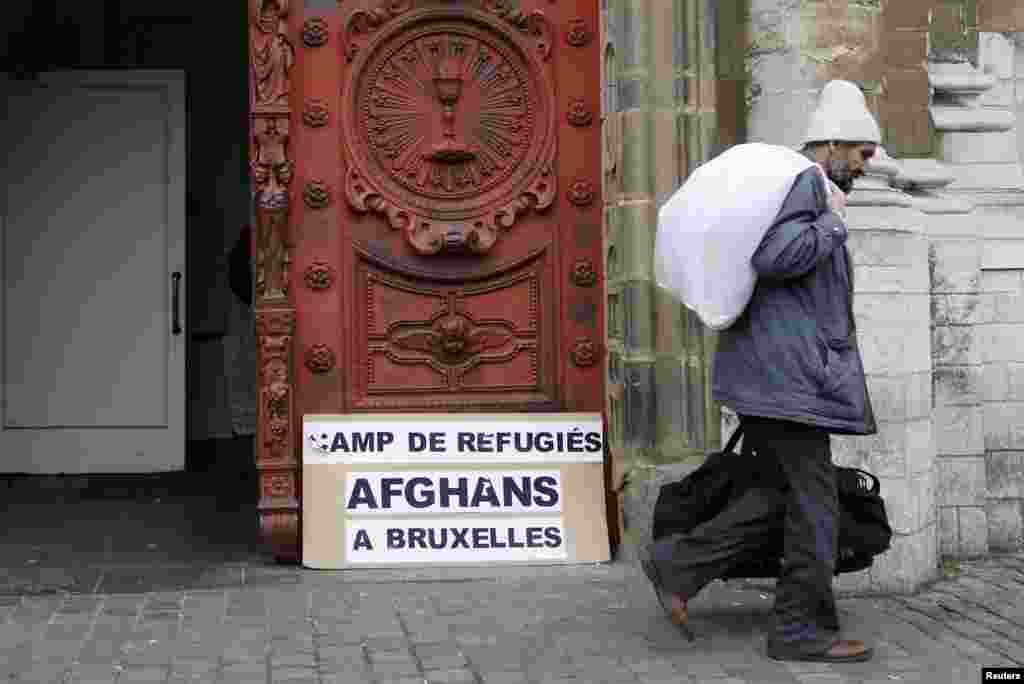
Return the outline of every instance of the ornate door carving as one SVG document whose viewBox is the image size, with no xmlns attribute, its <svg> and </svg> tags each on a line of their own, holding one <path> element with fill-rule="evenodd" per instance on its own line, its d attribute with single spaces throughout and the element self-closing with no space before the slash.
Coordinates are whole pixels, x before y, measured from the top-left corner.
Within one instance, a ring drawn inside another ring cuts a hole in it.
<svg viewBox="0 0 1024 684">
<path fill-rule="evenodd" d="M 400 411 L 602 411 L 604 334 L 600 181 L 600 133 L 596 124 L 600 84 L 598 42 L 589 38 L 598 20 L 597 0 L 343 0 L 336 9 L 311 9 L 294 21 L 297 49 L 288 100 L 295 114 L 285 132 L 295 169 L 288 188 L 303 199 L 291 202 L 282 241 L 292 247 L 264 283 L 283 271 L 287 301 L 296 309 L 293 436 L 301 414 Z M 268 99 L 283 88 L 270 82 L 257 92 Z"/>
</svg>

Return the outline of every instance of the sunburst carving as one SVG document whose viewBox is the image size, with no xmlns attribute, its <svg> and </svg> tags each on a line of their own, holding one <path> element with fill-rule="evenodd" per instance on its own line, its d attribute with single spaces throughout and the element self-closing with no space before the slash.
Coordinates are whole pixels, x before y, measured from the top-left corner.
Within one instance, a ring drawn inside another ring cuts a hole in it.
<svg viewBox="0 0 1024 684">
<path fill-rule="evenodd" d="M 522 212 L 550 207 L 558 189 L 549 169 L 554 155 L 553 96 L 545 69 L 510 36 L 503 24 L 483 12 L 470 21 L 451 18 L 407 28 L 400 18 L 355 60 L 351 88 L 342 96 L 355 102 L 346 118 L 347 140 L 353 164 L 346 176 L 346 196 L 355 210 L 385 214 L 392 228 L 403 230 L 410 244 L 420 253 L 489 251 L 501 229 L 511 227 Z"/>
<path fill-rule="evenodd" d="M 415 193 L 450 201 L 482 192 L 501 183 L 524 160 L 534 128 L 533 106 L 521 67 L 483 40 L 465 35 L 432 34 L 407 42 L 381 62 L 368 91 L 360 122 L 376 160 L 398 182 Z"/>
</svg>

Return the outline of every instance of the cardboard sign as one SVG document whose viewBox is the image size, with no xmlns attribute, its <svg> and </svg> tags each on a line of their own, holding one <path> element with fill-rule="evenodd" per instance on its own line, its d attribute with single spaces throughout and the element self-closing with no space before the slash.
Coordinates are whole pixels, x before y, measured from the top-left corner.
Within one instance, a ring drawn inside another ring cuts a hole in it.
<svg viewBox="0 0 1024 684">
<path fill-rule="evenodd" d="M 476 414 L 468 415 L 390 415 L 306 416 L 304 422 L 303 507 L 303 564 L 318 568 L 373 567 L 499 563 L 599 562 L 610 559 L 604 503 L 602 420 L 599 414 Z"/>
</svg>

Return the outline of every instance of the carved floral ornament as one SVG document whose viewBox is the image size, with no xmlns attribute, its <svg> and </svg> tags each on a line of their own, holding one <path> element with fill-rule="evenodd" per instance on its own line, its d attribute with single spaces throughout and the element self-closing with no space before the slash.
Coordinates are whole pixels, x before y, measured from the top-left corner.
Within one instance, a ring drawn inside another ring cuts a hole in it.
<svg viewBox="0 0 1024 684">
<path fill-rule="evenodd" d="M 419 328 L 399 333 L 393 337 L 392 342 L 397 348 L 425 352 L 433 356 L 440 363 L 448 366 L 462 364 L 488 350 L 501 347 L 513 340 L 513 333 L 503 327 L 495 326 L 478 326 L 467 317 L 455 313 L 439 319 L 428 328 Z"/>
<path fill-rule="evenodd" d="M 325 182 L 320 180 L 312 180 L 307 183 L 303 190 L 303 198 L 305 205 L 311 209 L 323 209 L 330 205 L 331 199 L 331 194 L 329 185 Z"/>
<path fill-rule="evenodd" d="M 572 126 L 581 127 L 589 126 L 593 120 L 593 113 L 586 101 L 582 98 L 576 98 L 571 101 L 567 114 L 567 119 Z"/>
<path fill-rule="evenodd" d="M 558 189 L 554 172 L 555 122 L 549 67 L 514 33 L 509 33 L 499 18 L 524 27 L 524 33 L 547 45 L 530 26 L 546 22 L 538 11 L 524 18 L 497 1 L 475 3 L 477 11 L 459 6 L 457 14 L 443 5 L 410 12 L 413 2 L 393 2 L 352 14 L 349 20 L 351 67 L 341 100 L 354 103 L 344 114 L 346 157 L 352 163 L 346 175 L 346 197 L 353 210 L 382 214 L 393 229 L 402 230 L 409 244 L 419 254 L 488 252 L 502 229 L 510 228 L 524 211 L 542 211 L 551 205 Z"/>
<path fill-rule="evenodd" d="M 591 41 L 592 34 L 584 19 L 576 19 L 570 24 L 570 28 L 566 35 L 566 39 L 569 44 L 575 47 L 584 47 Z"/>
<path fill-rule="evenodd" d="M 595 196 L 595 189 L 593 183 L 586 179 L 575 179 L 567 191 L 567 196 L 570 202 L 575 206 L 583 208 L 589 206 L 594 202 Z"/>
<path fill-rule="evenodd" d="M 329 36 L 328 26 L 326 21 L 318 17 L 306 19 L 303 25 L 302 32 L 302 39 L 305 46 L 312 48 L 321 47 L 327 43 Z"/>
<path fill-rule="evenodd" d="M 583 287 L 591 287 L 597 283 L 597 273 L 592 260 L 588 258 L 581 258 L 574 261 L 570 274 L 570 279 L 576 286 Z"/>
<path fill-rule="evenodd" d="M 599 359 L 599 350 L 597 344 L 591 340 L 587 339 L 576 341 L 570 352 L 570 357 L 573 363 L 579 367 L 589 367 L 595 365 Z"/>
<path fill-rule="evenodd" d="M 305 366 L 312 372 L 316 374 L 324 374 L 330 371 L 335 367 L 336 359 L 335 353 L 326 344 L 315 344 L 307 349 L 305 355 Z"/>
<path fill-rule="evenodd" d="M 329 118 L 328 104 L 321 99 L 310 98 L 305 101 L 303 113 L 303 120 L 306 125 L 313 128 L 317 128 L 325 126 L 328 122 Z"/>
<path fill-rule="evenodd" d="M 330 288 L 334 280 L 334 271 L 329 264 L 321 261 L 315 261 L 306 268 L 304 274 L 304 281 L 308 288 L 315 291 L 326 290 Z"/>
</svg>

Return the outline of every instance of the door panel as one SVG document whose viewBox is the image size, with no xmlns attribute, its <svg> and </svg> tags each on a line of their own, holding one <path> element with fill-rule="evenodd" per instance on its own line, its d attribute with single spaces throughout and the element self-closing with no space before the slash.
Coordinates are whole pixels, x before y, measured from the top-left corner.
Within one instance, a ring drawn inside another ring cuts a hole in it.
<svg viewBox="0 0 1024 684">
<path fill-rule="evenodd" d="M 250 89 L 256 261 L 256 315 L 260 354 L 259 438 L 256 451 L 261 487 L 260 515 L 264 537 L 280 559 L 299 557 L 300 430 L 302 415 L 367 412 L 540 411 L 604 412 L 604 343 L 599 106 L 598 0 L 354 0 L 314 5 L 250 0 Z"/>
<path fill-rule="evenodd" d="M 603 309 L 599 283 L 601 244 L 599 132 L 594 124 L 600 88 L 596 1 L 573 2 L 476 0 L 469 2 L 353 0 L 342 4 L 339 14 L 305 15 L 298 63 L 304 64 L 296 98 L 306 108 L 291 130 L 303 202 L 293 205 L 294 264 L 299 274 L 318 269 L 337 274 L 337 287 L 294 288 L 299 343 L 308 349 L 331 350 L 337 363 L 329 368 L 307 364 L 297 377 L 300 414 L 364 411 L 560 411 L 602 410 Z M 306 43 L 319 20 L 327 36 L 339 35 L 340 45 Z"/>
<path fill-rule="evenodd" d="M 39 84 L 10 83 L 5 148 L 2 275 L 3 307 L 1 322 L 3 393 L 0 470 L 20 472 L 75 472 L 163 470 L 183 468 L 184 337 L 172 335 L 172 272 L 183 272 L 184 246 L 183 191 L 184 185 L 183 78 L 172 74 L 69 73 L 45 75 Z"/>
</svg>

